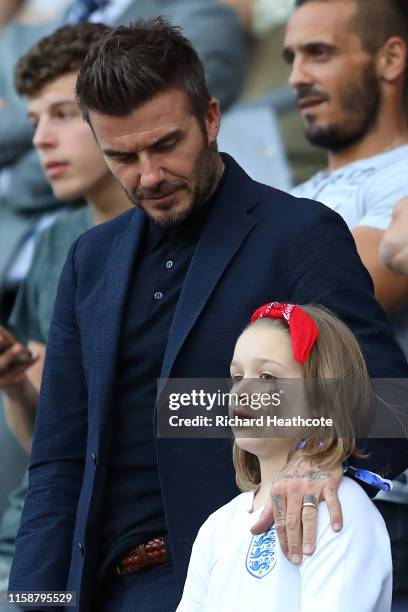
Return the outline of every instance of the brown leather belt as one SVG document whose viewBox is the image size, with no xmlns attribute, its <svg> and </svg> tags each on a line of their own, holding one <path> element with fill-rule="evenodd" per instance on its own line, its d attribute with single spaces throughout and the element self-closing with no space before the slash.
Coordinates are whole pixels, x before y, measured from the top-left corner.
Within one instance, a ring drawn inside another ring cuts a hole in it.
<svg viewBox="0 0 408 612">
<path fill-rule="evenodd" d="M 116 567 L 116 574 L 121 575 L 134 574 L 154 566 L 162 564 L 169 560 L 169 556 L 165 544 L 164 536 L 160 536 L 140 545 L 128 553 L 120 562 Z"/>
</svg>

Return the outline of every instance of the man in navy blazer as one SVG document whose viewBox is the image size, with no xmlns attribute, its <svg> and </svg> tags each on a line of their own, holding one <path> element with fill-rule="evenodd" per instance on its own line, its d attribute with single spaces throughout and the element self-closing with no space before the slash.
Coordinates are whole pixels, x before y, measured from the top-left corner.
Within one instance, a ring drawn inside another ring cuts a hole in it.
<svg viewBox="0 0 408 612">
<path fill-rule="evenodd" d="M 299 199 L 252 181 L 230 156 L 218 154 L 216 143 L 220 119 L 218 102 L 208 94 L 200 61 L 186 39 L 160 19 L 110 31 L 87 57 L 76 84 L 79 101 L 107 161 L 136 208 L 111 222 L 93 228 L 74 243 L 62 273 L 49 340 L 30 468 L 30 482 L 10 582 L 10 591 L 76 591 L 76 611 L 170 612 L 175 609 L 183 584 L 193 540 L 205 517 L 236 494 L 229 439 L 158 439 L 155 424 L 156 378 L 227 378 L 235 340 L 255 308 L 274 299 L 296 303 L 320 303 L 333 310 L 351 326 L 363 349 L 372 377 L 405 378 L 408 368 L 375 298 L 371 281 L 358 256 L 351 235 L 340 217 L 321 204 Z M 386 479 L 394 477 L 408 466 L 407 443 L 401 440 L 368 440 L 369 457 L 354 462 Z M 341 467 L 324 473 L 315 466 L 304 466 L 313 477 L 296 479 L 300 492 L 326 498 L 334 523 L 342 520 L 335 492 L 340 480 Z M 300 556 L 300 506 L 296 524 L 287 528 L 290 554 Z M 148 559 L 151 550 L 157 552 L 157 564 Z M 284 502 L 293 513 L 291 496 Z"/>
</svg>

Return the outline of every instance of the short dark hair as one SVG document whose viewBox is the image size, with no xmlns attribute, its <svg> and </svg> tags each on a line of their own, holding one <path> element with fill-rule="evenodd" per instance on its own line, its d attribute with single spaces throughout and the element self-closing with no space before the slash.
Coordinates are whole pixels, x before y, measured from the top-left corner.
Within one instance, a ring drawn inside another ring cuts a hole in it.
<svg viewBox="0 0 408 612">
<path fill-rule="evenodd" d="M 107 32 L 110 28 L 102 24 L 84 22 L 79 24 L 64 26 L 58 29 L 48 36 L 44 37 L 19 59 L 15 69 L 15 86 L 19 95 L 30 96 L 37 93 L 42 87 L 57 78 L 74 71 L 78 71 L 87 54 L 94 43 L 100 40 L 101 36 Z"/>
<path fill-rule="evenodd" d="M 400 37 L 408 45 L 408 0 L 343 0 L 349 2 L 354 2 L 357 10 L 354 26 L 361 36 L 361 43 L 364 50 L 371 54 L 375 54 L 386 42 L 390 38 L 394 36 Z M 335 0 L 296 0 L 295 6 L 299 7 L 312 2 L 331 2 Z"/>
<path fill-rule="evenodd" d="M 108 32 L 101 41 L 88 55 L 80 70 L 76 86 L 77 98 L 85 120 L 89 123 L 89 110 L 112 116 L 123 117 L 157 95 L 174 88 L 185 92 L 190 103 L 191 112 L 201 119 L 208 109 L 210 97 L 206 83 L 203 65 L 189 40 L 182 35 L 179 28 L 171 25 L 163 18 L 159 17 L 151 20 L 137 20 L 126 27 L 120 26 Z"/>
</svg>

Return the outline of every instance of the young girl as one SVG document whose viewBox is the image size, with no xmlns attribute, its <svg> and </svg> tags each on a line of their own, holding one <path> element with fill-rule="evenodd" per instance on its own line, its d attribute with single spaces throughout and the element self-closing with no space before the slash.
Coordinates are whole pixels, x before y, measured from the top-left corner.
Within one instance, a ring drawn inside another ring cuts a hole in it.
<svg viewBox="0 0 408 612">
<path fill-rule="evenodd" d="M 389 539 L 382 517 L 360 486 L 345 476 L 339 487 L 339 496 L 345 525 L 339 533 L 334 533 L 330 525 L 328 509 L 323 501 L 319 504 L 317 548 L 314 554 L 305 558 L 300 566 L 293 565 L 281 551 L 274 526 L 262 535 L 251 535 L 250 528 L 257 520 L 268 497 L 274 479 L 300 447 L 305 455 L 318 461 L 320 466 L 329 466 L 343 461 L 357 451 L 351 423 L 357 405 L 361 410 L 357 420 L 364 421 L 370 399 L 370 384 L 364 360 L 356 340 L 348 328 L 331 313 L 322 307 L 271 303 L 257 310 L 236 344 L 231 369 L 235 392 L 242 393 L 257 379 L 272 381 L 276 379 L 303 379 L 310 409 L 316 398 L 333 415 L 333 426 L 329 436 L 320 430 L 308 431 L 294 437 L 245 437 L 248 430 L 235 431 L 234 460 L 238 485 L 243 493 L 211 515 L 201 528 L 194 543 L 184 593 L 176 612 L 246 612 L 266 610 L 270 612 L 389 612 L 391 608 L 392 568 Z M 333 393 L 330 384 L 308 394 L 307 383 L 324 380 L 353 381 L 354 398 L 347 403 L 344 393 Z"/>
</svg>

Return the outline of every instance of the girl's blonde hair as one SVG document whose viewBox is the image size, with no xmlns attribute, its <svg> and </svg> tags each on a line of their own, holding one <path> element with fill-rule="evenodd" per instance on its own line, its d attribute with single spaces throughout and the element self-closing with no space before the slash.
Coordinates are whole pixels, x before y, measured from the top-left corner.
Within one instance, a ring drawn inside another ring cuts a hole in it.
<svg viewBox="0 0 408 612">
<path fill-rule="evenodd" d="M 317 340 L 306 362 L 302 367 L 308 403 L 311 409 L 318 407 L 319 416 L 333 419 L 333 425 L 328 434 L 328 427 L 304 431 L 294 439 L 288 455 L 288 462 L 302 441 L 302 456 L 324 467 L 328 467 L 343 461 L 351 455 L 364 455 L 356 448 L 355 431 L 359 432 L 368 427 L 372 416 L 371 406 L 374 398 L 365 361 L 356 339 L 348 327 L 332 312 L 320 305 L 300 306 L 316 323 L 319 332 Z M 233 457 L 238 487 L 243 491 L 255 489 L 261 480 L 259 461 L 256 455 L 242 449 L 234 442 Z M 287 324 L 281 320 L 261 318 L 249 325 L 265 326 L 284 330 L 290 334 Z"/>
</svg>

